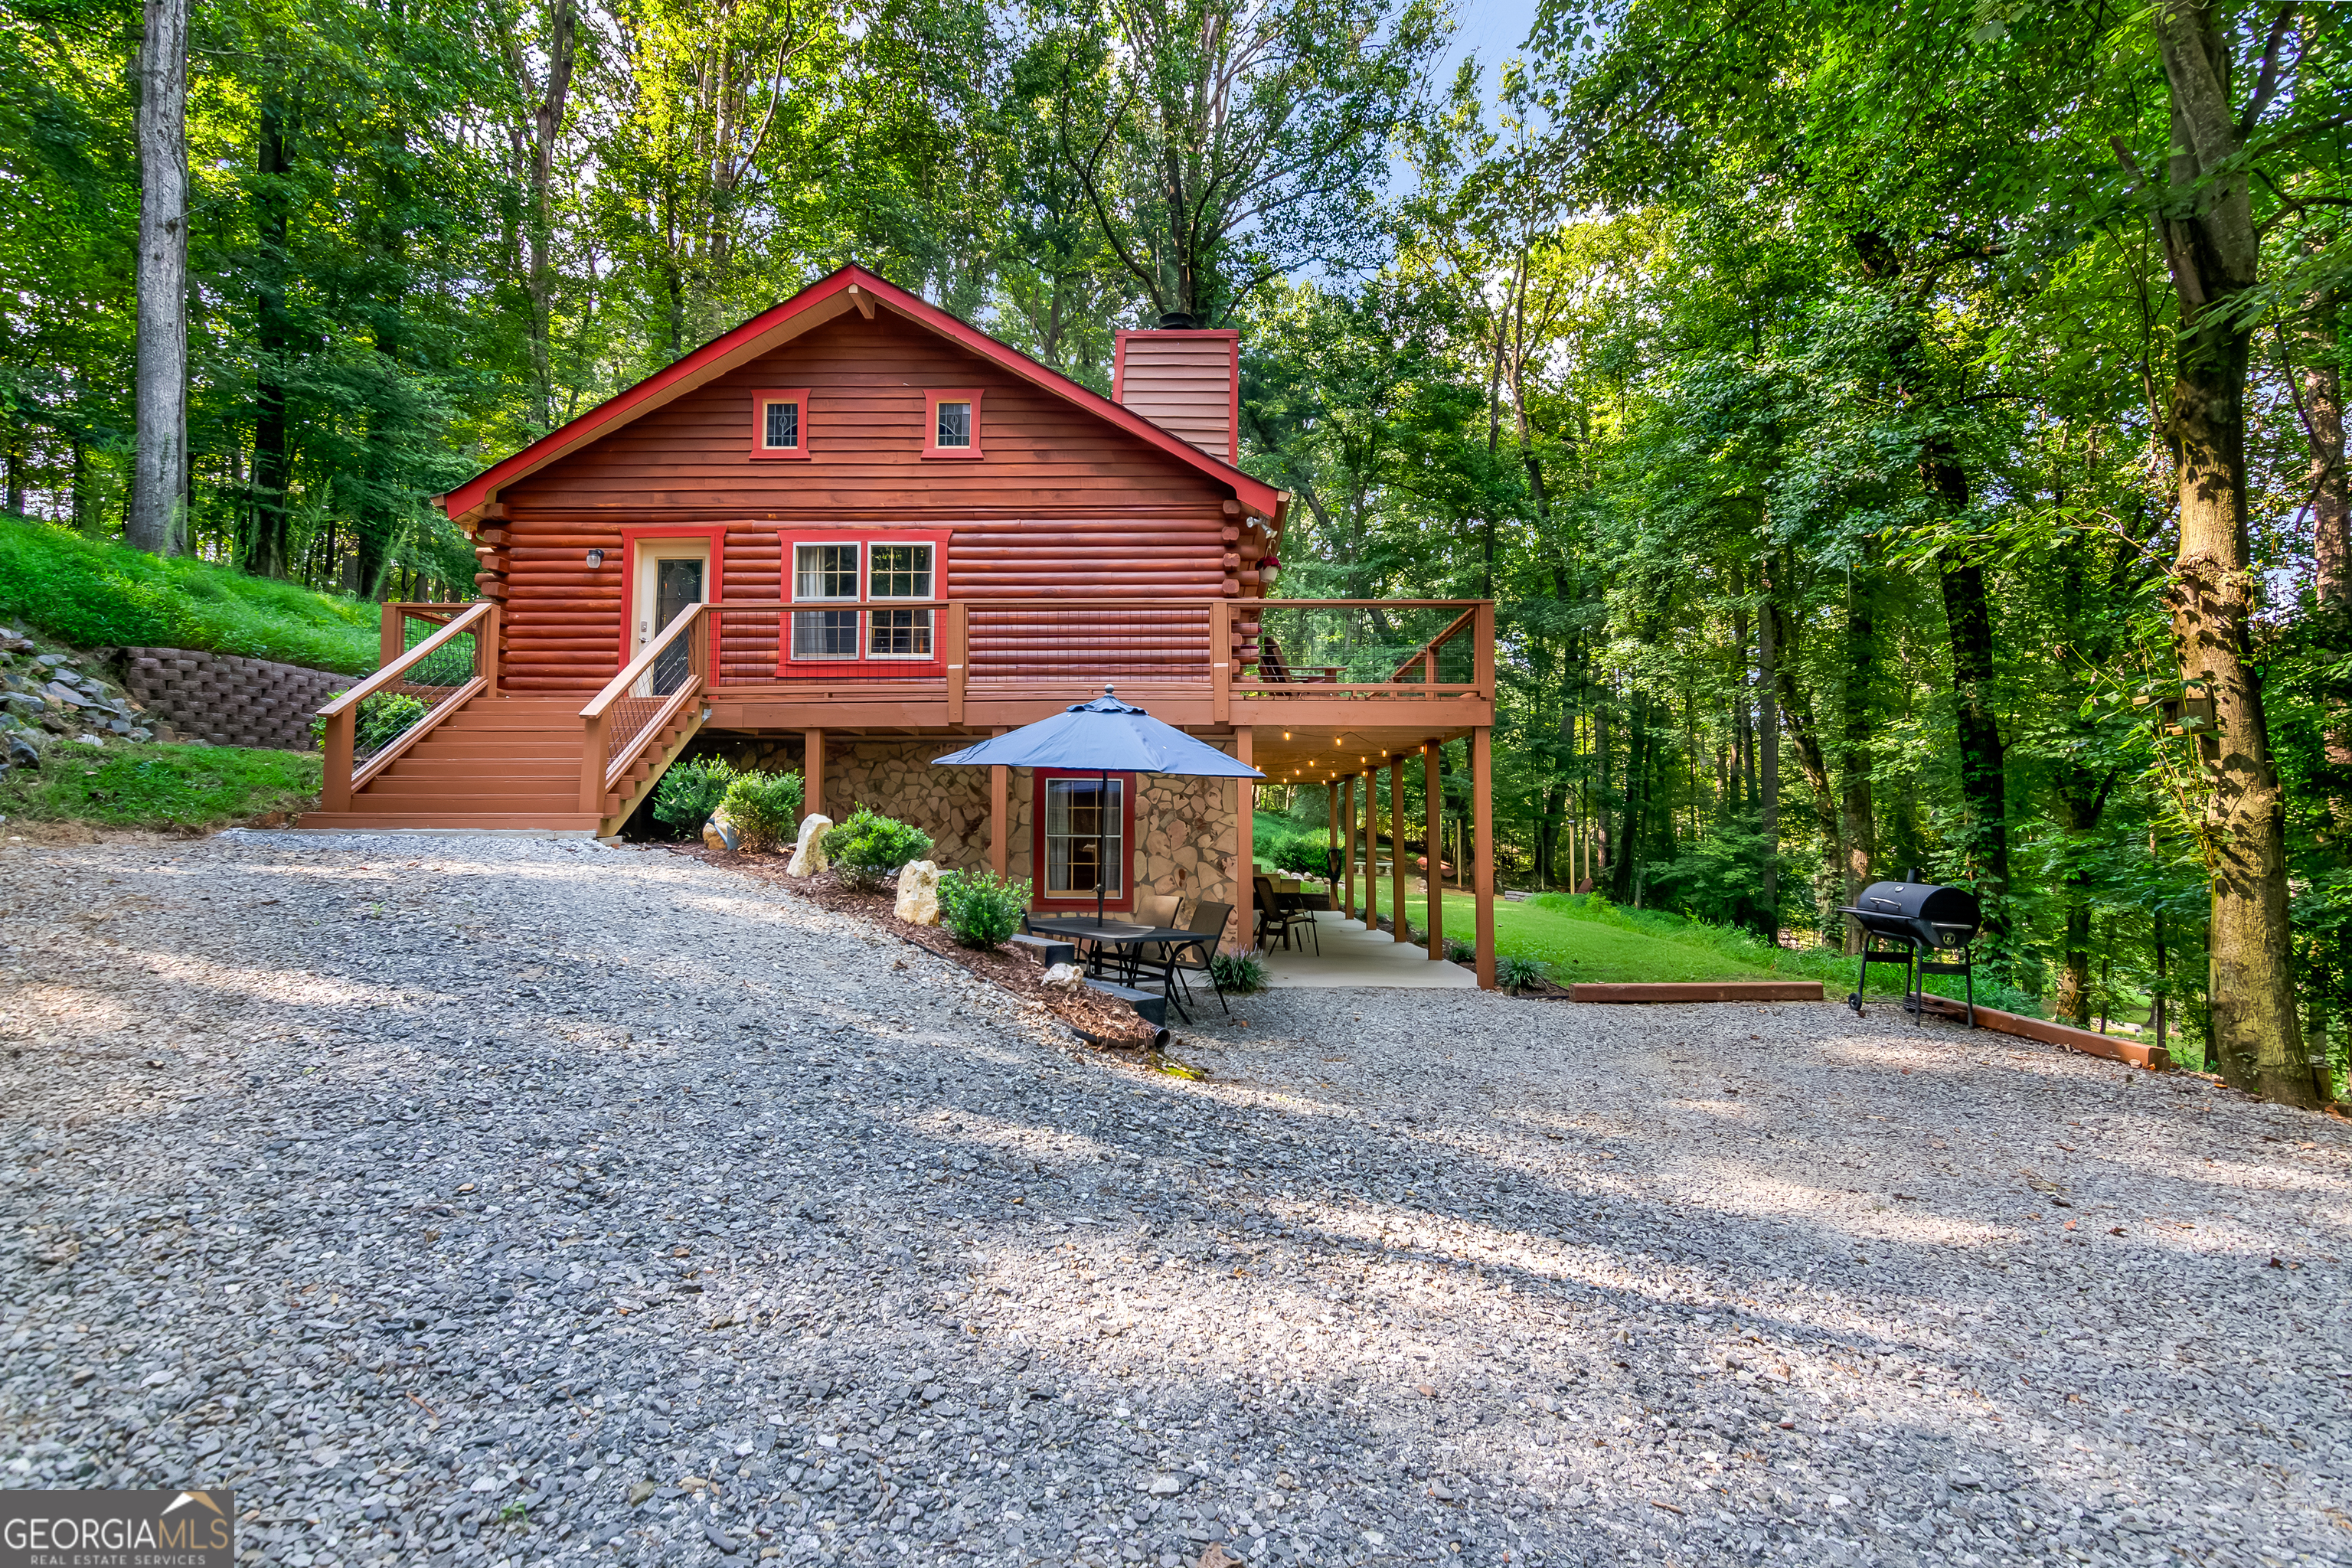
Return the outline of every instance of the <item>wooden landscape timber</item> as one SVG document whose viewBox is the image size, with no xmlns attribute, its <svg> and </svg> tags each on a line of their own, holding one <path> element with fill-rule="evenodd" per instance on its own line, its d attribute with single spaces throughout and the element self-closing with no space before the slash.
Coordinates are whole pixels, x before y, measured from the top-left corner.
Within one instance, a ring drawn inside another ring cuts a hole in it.
<svg viewBox="0 0 2352 1568">
<path fill-rule="evenodd" d="M 1698 983 L 1577 983 L 1570 986 L 1570 999 L 1579 1003 L 1617 1004 L 1822 1001 L 1824 994 L 1822 981 L 1728 981 Z"/>
<path fill-rule="evenodd" d="M 2110 1036 L 1977 1005 L 1975 1014 L 1979 1027 L 2122 1062 L 2155 1071 L 2169 1071 L 2173 1066 L 2168 1048 L 2118 1036 Z M 1966 1013 L 1961 1004 L 1932 994 L 1924 998 L 1927 1011 L 1944 1017 L 1963 1018 Z"/>
</svg>

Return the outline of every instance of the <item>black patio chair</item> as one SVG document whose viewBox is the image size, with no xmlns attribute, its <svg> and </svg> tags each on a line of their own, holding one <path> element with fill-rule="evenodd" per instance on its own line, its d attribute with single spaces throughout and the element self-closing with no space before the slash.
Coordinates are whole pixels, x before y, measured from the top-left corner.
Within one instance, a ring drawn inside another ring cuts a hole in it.
<svg viewBox="0 0 2352 1568">
<path fill-rule="evenodd" d="M 1192 916 L 1181 929 L 1196 933 L 1199 941 L 1182 943 L 1148 943 L 1135 950 L 1132 972 L 1137 978 L 1159 978 L 1166 995 L 1185 1023 L 1192 1022 L 1185 1005 L 1192 998 L 1185 976 L 1193 973 L 1206 973 L 1224 1014 L 1231 1014 L 1211 961 L 1233 909 L 1229 903 L 1202 902 L 1195 904 Z"/>
<path fill-rule="evenodd" d="M 1302 927 L 1314 933 L 1316 955 L 1319 957 L 1319 932 L 1310 912 L 1293 905 L 1276 890 L 1271 877 L 1255 877 L 1254 883 L 1257 917 L 1257 946 L 1266 947 L 1275 936 L 1280 935 L 1285 950 L 1290 949 L 1292 932 Z"/>
</svg>

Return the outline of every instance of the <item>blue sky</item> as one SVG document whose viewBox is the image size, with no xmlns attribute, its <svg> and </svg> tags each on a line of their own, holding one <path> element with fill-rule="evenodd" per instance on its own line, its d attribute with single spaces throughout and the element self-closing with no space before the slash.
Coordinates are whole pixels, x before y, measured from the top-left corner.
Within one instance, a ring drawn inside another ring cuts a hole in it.
<svg viewBox="0 0 2352 1568">
<path fill-rule="evenodd" d="M 1536 0 L 1457 0 L 1455 10 L 1456 26 L 1450 54 L 1436 78 L 1440 84 L 1449 80 L 1461 58 L 1474 52 L 1490 69 L 1518 51 L 1537 14 Z"/>
</svg>

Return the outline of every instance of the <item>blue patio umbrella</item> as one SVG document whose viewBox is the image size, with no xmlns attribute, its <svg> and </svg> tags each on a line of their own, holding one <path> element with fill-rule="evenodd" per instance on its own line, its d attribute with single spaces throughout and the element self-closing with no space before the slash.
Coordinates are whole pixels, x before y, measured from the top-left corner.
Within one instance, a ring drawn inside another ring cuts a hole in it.
<svg viewBox="0 0 2352 1568">
<path fill-rule="evenodd" d="M 1104 821 L 1108 772 L 1202 777 L 1265 778 L 1261 772 L 1149 715 L 1146 710 L 1118 700 L 1108 685 L 1101 698 L 1069 707 L 1060 713 L 935 760 L 934 765 L 993 766 L 1094 770 L 1100 775 L 1097 801 L 1097 921 L 1101 925 L 1107 880 Z"/>
</svg>

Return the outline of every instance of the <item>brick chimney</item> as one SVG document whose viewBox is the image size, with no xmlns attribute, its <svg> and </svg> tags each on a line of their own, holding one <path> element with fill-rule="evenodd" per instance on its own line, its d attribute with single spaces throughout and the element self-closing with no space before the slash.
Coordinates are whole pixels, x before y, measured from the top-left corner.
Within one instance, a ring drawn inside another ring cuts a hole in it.
<svg viewBox="0 0 2352 1568">
<path fill-rule="evenodd" d="M 1164 327 L 1159 330 L 1120 331 L 1116 335 L 1113 399 L 1213 456 L 1231 464 L 1238 461 L 1238 331 Z"/>
</svg>

